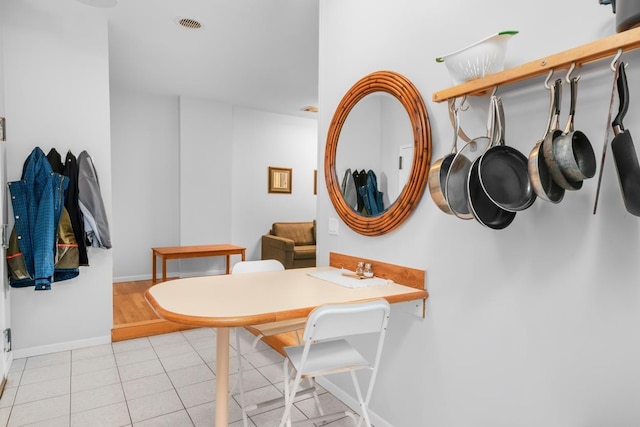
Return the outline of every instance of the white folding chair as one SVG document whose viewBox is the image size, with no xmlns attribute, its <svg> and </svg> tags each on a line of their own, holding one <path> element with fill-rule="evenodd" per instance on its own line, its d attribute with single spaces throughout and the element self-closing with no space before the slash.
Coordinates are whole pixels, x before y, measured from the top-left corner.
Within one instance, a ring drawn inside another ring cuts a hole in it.
<svg viewBox="0 0 640 427">
<path fill-rule="evenodd" d="M 284 363 L 285 410 L 279 426 L 291 426 L 291 411 L 301 379 L 312 378 L 344 372 L 350 372 L 360 407 L 360 415 L 355 425 L 360 426 L 364 419 L 367 427 L 371 427 L 368 411 L 368 406 L 377 374 L 386 332 L 390 310 L 389 303 L 383 299 L 358 303 L 329 304 L 318 307 L 309 314 L 303 336 L 304 345 L 285 347 L 286 357 Z M 379 334 L 374 360 L 368 360 L 344 338 L 364 334 Z M 371 373 L 366 394 L 364 398 L 355 372 L 361 369 L 369 369 Z M 324 415 L 315 418 L 297 422 L 294 424 L 313 422 L 335 417 L 340 414 L 356 417 L 351 411 L 336 414 Z"/>
<path fill-rule="evenodd" d="M 258 343 L 262 338 L 288 332 L 295 332 L 299 343 L 300 339 L 298 331 L 304 329 L 306 322 L 306 318 L 301 318 L 248 326 L 246 329 L 252 332 L 256 335 L 252 343 L 252 351 L 255 349 Z M 285 270 L 283 264 L 277 260 L 259 260 L 257 261 L 242 261 L 235 264 L 232 269 L 231 273 L 234 274 Z M 242 409 L 244 427 L 248 427 L 247 412 L 257 409 L 259 405 L 253 405 L 249 406 L 245 405 L 244 396 L 242 357 L 239 334 L 239 329 L 236 329 L 236 344 L 238 367 L 238 387 L 240 394 L 240 401 Z M 261 404 L 265 405 L 271 402 L 262 402 Z"/>
</svg>

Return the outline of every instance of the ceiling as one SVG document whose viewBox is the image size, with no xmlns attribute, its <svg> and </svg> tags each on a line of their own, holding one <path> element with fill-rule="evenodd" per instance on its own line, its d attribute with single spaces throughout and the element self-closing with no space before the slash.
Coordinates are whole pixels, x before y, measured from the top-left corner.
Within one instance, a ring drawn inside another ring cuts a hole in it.
<svg viewBox="0 0 640 427">
<path fill-rule="evenodd" d="M 113 8 L 97 8 L 71 0 L 54 0 L 72 3 L 74 8 L 84 8 L 107 16 L 109 25 L 110 80 L 113 88 L 163 94 L 205 98 L 267 111 L 316 118 L 316 114 L 301 111 L 302 107 L 318 105 L 318 0 L 119 0 Z M 199 29 L 189 29 L 176 24 L 181 17 L 199 21 L 203 26 Z M 106 0 L 81 0 L 85 3 Z"/>
</svg>

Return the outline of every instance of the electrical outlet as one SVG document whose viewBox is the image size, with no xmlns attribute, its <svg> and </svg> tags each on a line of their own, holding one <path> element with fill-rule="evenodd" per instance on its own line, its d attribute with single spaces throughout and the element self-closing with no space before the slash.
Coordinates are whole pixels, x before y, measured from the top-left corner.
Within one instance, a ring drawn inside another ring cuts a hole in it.
<svg viewBox="0 0 640 427">
<path fill-rule="evenodd" d="M 10 328 L 3 330 L 4 334 L 4 351 L 6 352 L 10 352 L 12 348 L 11 343 L 11 330 Z"/>
<path fill-rule="evenodd" d="M 335 235 L 335 236 L 339 235 L 339 222 L 337 218 L 329 218 L 328 223 L 328 234 L 331 235 Z"/>
</svg>

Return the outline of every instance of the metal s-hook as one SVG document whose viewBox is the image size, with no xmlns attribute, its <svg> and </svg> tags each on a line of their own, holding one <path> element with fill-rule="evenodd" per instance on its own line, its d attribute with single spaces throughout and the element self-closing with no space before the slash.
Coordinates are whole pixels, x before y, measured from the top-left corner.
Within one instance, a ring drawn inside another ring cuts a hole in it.
<svg viewBox="0 0 640 427">
<path fill-rule="evenodd" d="M 464 95 L 460 104 L 460 106 L 456 106 L 457 98 L 451 98 L 448 100 L 449 114 L 452 126 L 454 127 L 456 133 L 456 137 L 460 137 L 464 141 L 468 143 L 472 140 L 467 136 L 459 124 L 459 120 L 458 115 L 459 111 L 465 111 L 469 109 L 469 106 L 462 108 L 467 99 L 467 95 Z"/>
<path fill-rule="evenodd" d="M 462 101 L 459 107 L 459 110 L 465 112 L 463 111 L 467 111 L 470 107 L 470 105 L 467 105 L 466 108 L 463 108 L 465 104 L 466 102 L 467 104 L 467 95 L 465 94 L 462 99 Z"/>
<path fill-rule="evenodd" d="M 550 87 L 549 82 L 554 72 L 554 70 L 555 69 L 551 68 L 546 78 L 544 83 L 544 87 L 548 90 L 551 90 L 551 85 Z"/>
<path fill-rule="evenodd" d="M 498 89 L 498 85 L 495 85 L 492 91 L 491 96 L 492 97 L 494 97 L 496 94 Z"/>
<path fill-rule="evenodd" d="M 576 67 L 575 62 L 572 62 L 572 63 L 569 69 L 565 78 L 565 81 L 569 84 L 571 84 L 572 79 L 571 76 Z M 581 76 L 580 75 L 576 77 L 576 83 L 580 78 Z"/>
<path fill-rule="evenodd" d="M 615 72 L 617 67 L 617 63 L 618 59 L 621 57 L 623 50 L 622 52 L 622 48 L 619 48 L 610 65 L 610 68 L 612 72 Z"/>
<path fill-rule="evenodd" d="M 455 97 L 453 98 L 449 98 L 448 101 L 448 106 L 449 112 L 453 113 L 457 111 L 457 109 L 455 105 L 456 98 Z"/>
</svg>

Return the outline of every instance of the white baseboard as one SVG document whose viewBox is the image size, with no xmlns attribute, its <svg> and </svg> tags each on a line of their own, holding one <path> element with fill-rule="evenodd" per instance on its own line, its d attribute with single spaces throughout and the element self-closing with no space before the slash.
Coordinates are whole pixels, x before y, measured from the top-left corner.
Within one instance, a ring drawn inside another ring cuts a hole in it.
<svg viewBox="0 0 640 427">
<path fill-rule="evenodd" d="M 167 272 L 167 278 L 182 278 L 204 276 L 213 275 L 217 275 L 226 274 L 226 270 L 208 270 L 210 271 L 187 272 Z M 126 276 L 114 277 L 113 280 L 114 283 L 134 281 L 151 280 L 152 278 L 151 274 L 146 274 L 144 275 Z"/>
<path fill-rule="evenodd" d="M 16 359 L 34 356 L 82 348 L 111 343 L 111 335 L 97 337 L 86 339 L 59 343 L 22 349 L 14 349 L 12 352 L 13 359 Z"/>
<path fill-rule="evenodd" d="M 118 277 L 114 277 L 113 280 L 114 283 L 125 282 L 136 281 L 151 280 L 151 277 L 152 278 L 150 274 L 145 274 L 147 275 L 124 276 Z"/>
</svg>

